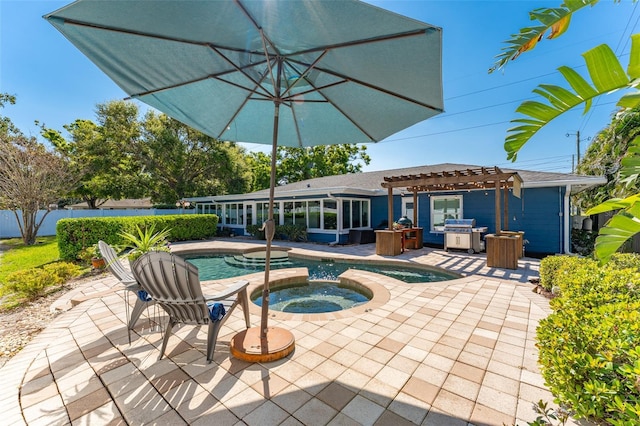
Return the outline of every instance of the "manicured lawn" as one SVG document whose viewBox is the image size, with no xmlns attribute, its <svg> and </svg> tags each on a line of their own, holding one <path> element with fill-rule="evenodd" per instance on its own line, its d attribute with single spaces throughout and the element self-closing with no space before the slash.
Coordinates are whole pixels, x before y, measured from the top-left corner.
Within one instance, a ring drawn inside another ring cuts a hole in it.
<svg viewBox="0 0 640 426">
<path fill-rule="evenodd" d="M 13 272 L 39 266 L 59 260 L 59 254 L 56 237 L 50 236 L 48 237 L 39 237 L 36 244 L 29 246 L 24 245 L 21 239 L 17 238 L 3 240 L 2 244 L 5 249 L 10 248 L 0 255 L 0 283 L 2 283 L 7 275 Z"/>
</svg>

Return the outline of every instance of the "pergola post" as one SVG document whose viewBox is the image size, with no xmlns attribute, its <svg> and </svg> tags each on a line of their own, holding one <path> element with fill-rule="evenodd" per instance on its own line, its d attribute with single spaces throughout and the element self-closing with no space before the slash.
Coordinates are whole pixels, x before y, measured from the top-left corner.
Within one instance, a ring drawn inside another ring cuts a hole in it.
<svg viewBox="0 0 640 426">
<path fill-rule="evenodd" d="M 418 227 L 418 217 L 417 208 L 418 198 L 417 189 L 413 188 L 413 225 L 414 227 Z"/>
<path fill-rule="evenodd" d="M 504 213 L 503 218 L 504 224 L 503 224 L 505 232 L 509 230 L 509 206 L 508 208 L 509 202 L 509 191 L 508 187 L 505 181 L 504 192 L 504 200 L 503 209 Z"/>
<path fill-rule="evenodd" d="M 500 184 L 500 180 L 496 178 L 495 185 L 495 216 L 496 230 L 496 234 L 500 234 L 501 230 L 501 203 L 500 199 L 501 197 Z"/>
<path fill-rule="evenodd" d="M 389 230 L 393 230 L 393 220 L 394 215 L 393 212 L 393 188 L 389 186 L 388 191 L 388 228 Z"/>
</svg>

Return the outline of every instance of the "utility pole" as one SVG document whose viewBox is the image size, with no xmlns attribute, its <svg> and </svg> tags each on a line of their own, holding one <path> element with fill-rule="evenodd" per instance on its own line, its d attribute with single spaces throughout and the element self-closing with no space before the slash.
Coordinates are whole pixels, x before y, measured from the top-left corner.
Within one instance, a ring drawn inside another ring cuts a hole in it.
<svg viewBox="0 0 640 426">
<path fill-rule="evenodd" d="M 572 165 L 572 172 L 576 172 L 575 171 L 580 162 L 580 143 L 581 141 L 580 136 L 580 132 L 579 130 L 575 133 L 566 133 L 566 137 L 573 135 L 577 136 L 576 137 L 576 158 L 575 169 Z M 587 141 L 591 139 L 590 137 L 586 139 Z"/>
</svg>

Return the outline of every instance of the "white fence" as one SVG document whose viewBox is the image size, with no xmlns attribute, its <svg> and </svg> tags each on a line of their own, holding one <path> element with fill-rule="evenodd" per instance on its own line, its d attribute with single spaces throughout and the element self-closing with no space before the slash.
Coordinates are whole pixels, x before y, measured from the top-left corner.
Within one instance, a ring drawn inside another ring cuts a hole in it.
<svg viewBox="0 0 640 426">
<path fill-rule="evenodd" d="M 62 209 L 51 211 L 46 217 L 38 232 L 38 236 L 51 236 L 56 234 L 56 225 L 59 219 L 90 217 L 107 217 L 130 216 L 162 215 L 181 214 L 191 214 L 195 213 L 195 209 L 138 209 L 100 210 L 70 210 Z M 15 216 L 13 212 L 8 210 L 0 210 L 0 239 L 7 238 L 13 238 L 21 236 L 18 224 Z M 38 216 L 39 220 L 46 211 L 41 211 Z"/>
</svg>

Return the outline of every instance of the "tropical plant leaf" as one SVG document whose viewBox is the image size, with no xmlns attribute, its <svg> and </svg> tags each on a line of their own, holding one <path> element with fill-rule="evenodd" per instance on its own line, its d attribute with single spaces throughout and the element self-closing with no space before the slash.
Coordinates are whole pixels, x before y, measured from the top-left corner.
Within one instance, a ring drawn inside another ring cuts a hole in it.
<svg viewBox="0 0 640 426">
<path fill-rule="evenodd" d="M 502 48 L 502 53 L 496 56 L 496 62 L 489 70 L 490 73 L 498 69 L 503 69 L 509 61 L 515 59 L 522 53 L 534 48 L 538 41 L 542 39 L 545 33 L 550 30 L 549 39 L 556 38 L 565 32 L 569 27 L 571 16 L 577 11 L 587 6 L 594 6 L 599 0 L 565 0 L 562 6 L 558 8 L 539 8 L 530 12 L 530 20 L 537 21 L 542 25 L 536 25 L 532 27 L 522 28 L 518 34 L 512 35 L 512 38 L 506 41 L 507 46 Z"/>
<path fill-rule="evenodd" d="M 568 29 L 571 19 L 571 15 L 567 15 L 551 26 L 551 32 L 547 38 L 552 39 L 556 38 L 563 34 Z"/>
<path fill-rule="evenodd" d="M 630 80 L 617 58 L 615 54 L 608 45 L 601 45 L 600 48 L 591 49 L 582 55 L 585 59 L 589 74 L 594 84 L 597 91 L 601 93 L 621 88 L 629 84 Z"/>
<path fill-rule="evenodd" d="M 585 213 L 588 215 L 593 215 L 616 210 L 626 209 L 632 206 L 640 200 L 640 194 L 635 194 L 631 196 L 623 199 L 617 198 L 613 198 L 606 201 L 590 209 Z"/>
<path fill-rule="evenodd" d="M 640 203 L 636 202 L 631 206 L 626 209 L 619 212 L 610 219 L 603 228 L 600 229 L 599 234 L 596 240 L 594 252 L 601 264 L 607 263 L 613 253 L 617 252 L 624 243 L 635 234 L 640 232 Z"/>
<path fill-rule="evenodd" d="M 618 101 L 617 106 L 619 106 L 623 108 L 634 108 L 640 105 L 640 92 L 633 92 L 635 93 L 630 93 L 622 96 L 620 100 Z"/>
<path fill-rule="evenodd" d="M 560 115 L 580 104 L 585 103 L 584 114 L 589 110 L 593 98 L 617 89 L 633 88 L 634 82 L 625 72 L 612 50 L 608 45 L 603 44 L 594 48 L 583 54 L 592 84 L 571 68 L 562 66 L 558 69 L 573 91 L 554 85 L 540 85 L 533 91 L 545 99 L 550 103 L 545 103 L 537 101 L 525 101 L 515 111 L 527 117 L 512 120 L 512 123 L 525 124 L 509 129 L 504 145 L 508 159 L 515 161 L 518 151 L 543 127 Z M 639 49 L 640 37 L 632 37 L 632 49 Z M 627 101 L 631 103 L 632 99 L 628 97 Z"/>
<path fill-rule="evenodd" d="M 631 35 L 632 45 L 630 53 L 630 60 L 627 72 L 631 79 L 640 79 L 640 33 Z"/>
<path fill-rule="evenodd" d="M 637 181 L 640 176 L 640 135 L 630 142 L 625 155 L 621 160 L 620 177 L 621 181 L 627 185 L 631 185 Z"/>
</svg>

